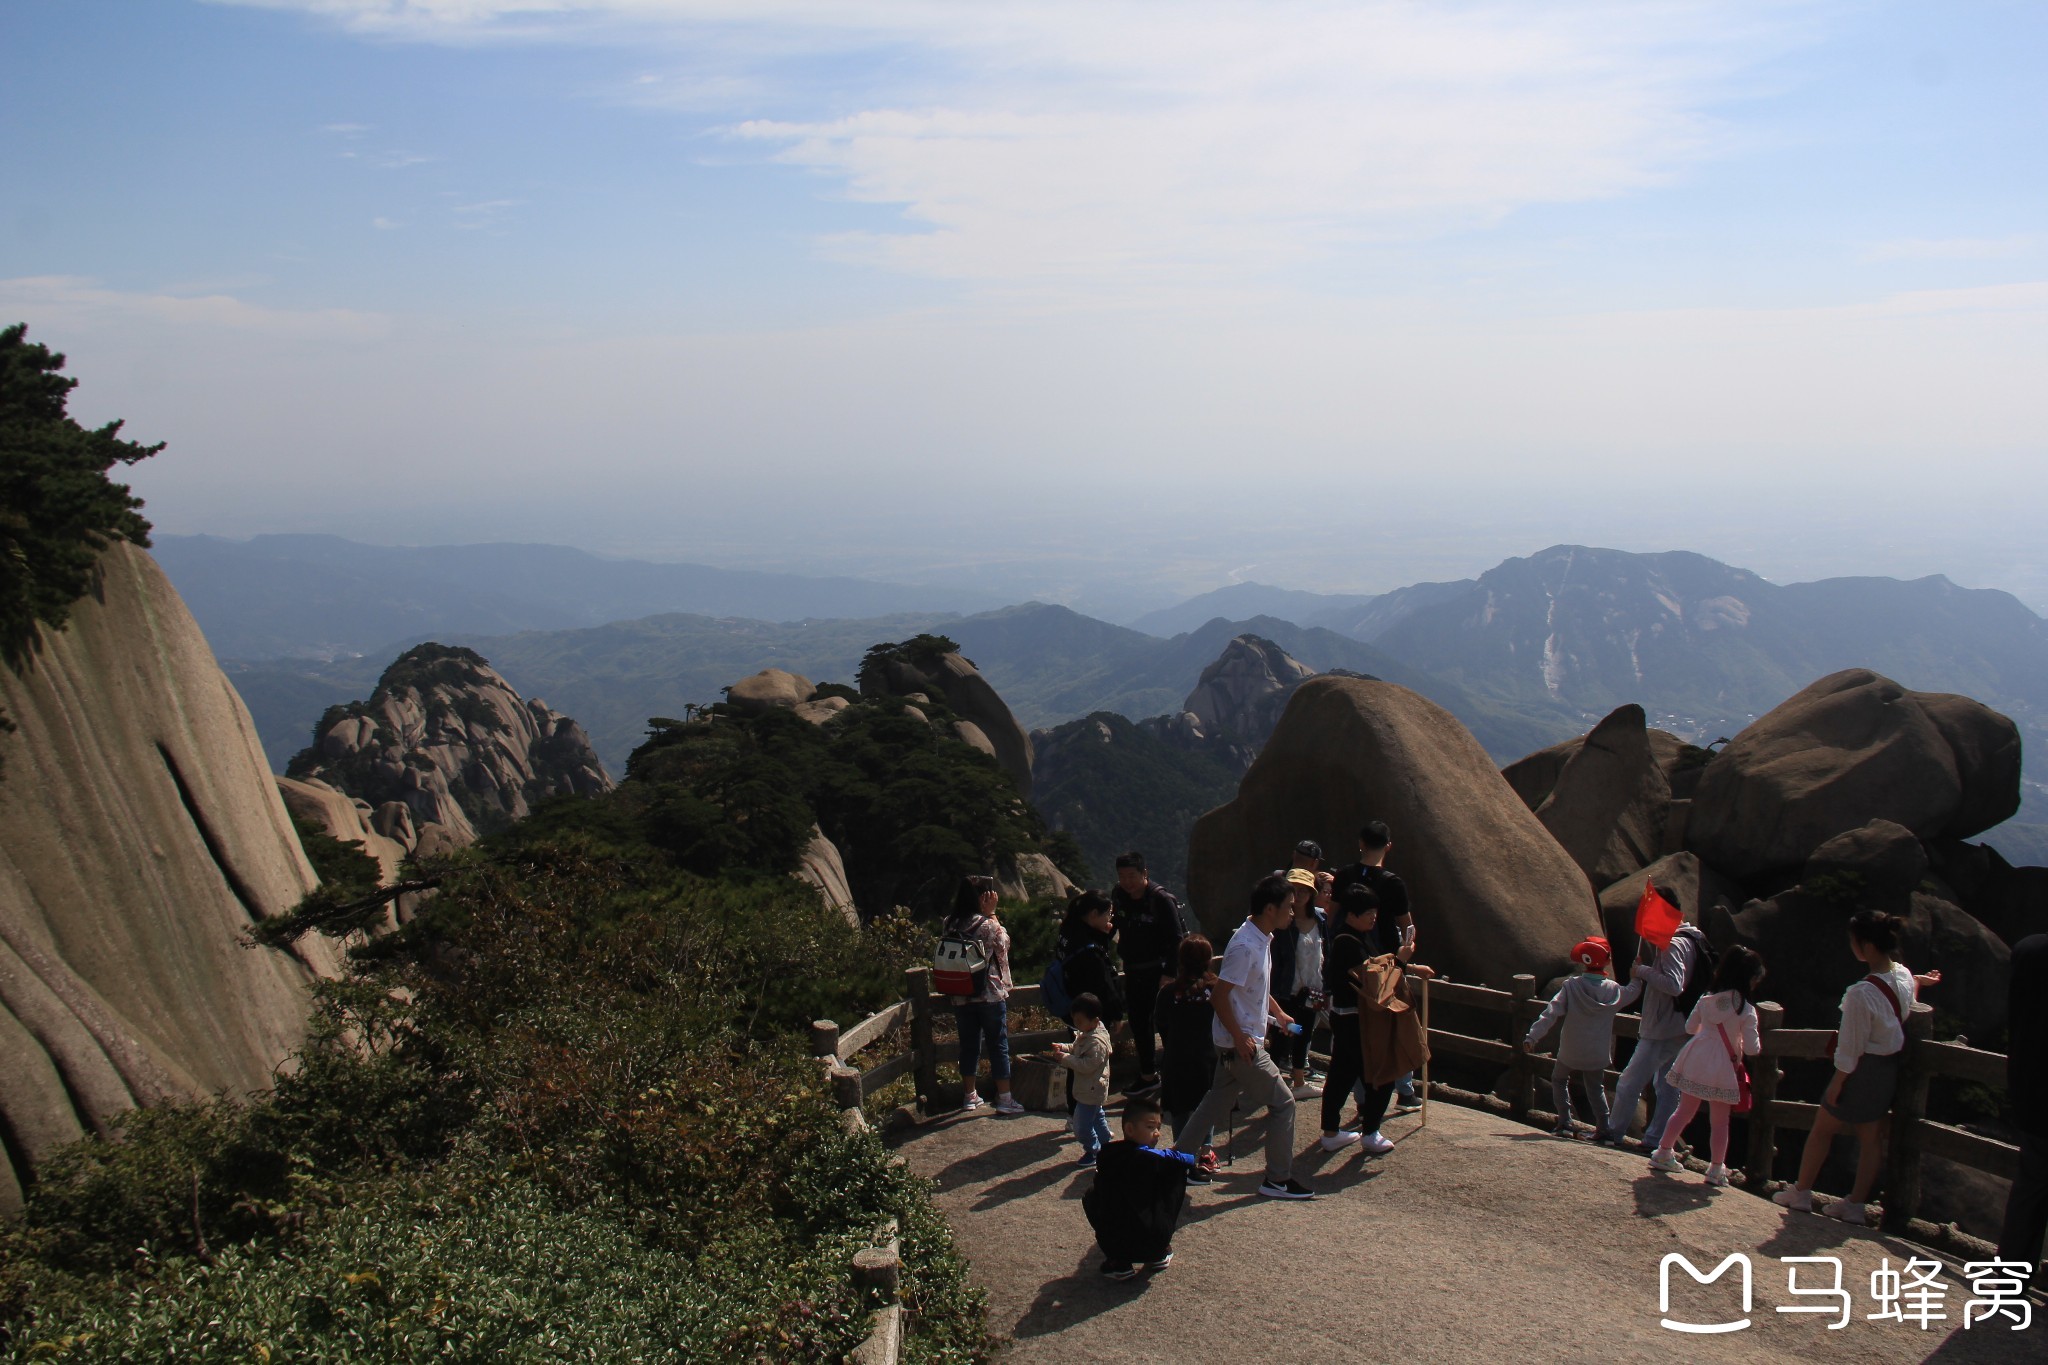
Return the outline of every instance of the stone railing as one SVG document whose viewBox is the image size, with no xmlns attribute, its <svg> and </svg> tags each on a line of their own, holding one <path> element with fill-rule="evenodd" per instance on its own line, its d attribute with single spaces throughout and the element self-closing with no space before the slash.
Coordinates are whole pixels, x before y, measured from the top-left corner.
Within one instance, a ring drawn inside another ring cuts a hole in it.
<svg viewBox="0 0 2048 1365">
<path fill-rule="evenodd" d="M 1925 1117 L 1930 1083 L 1938 1076 L 1973 1082 L 2001 1091 L 2006 1085 L 2006 1056 L 1931 1038 L 1931 1008 L 1917 1003 L 1906 1021 L 1907 1040 L 1889 1126 L 1883 1203 L 1885 1228 L 1903 1232 L 1919 1212 L 1922 1156 L 1938 1156 L 1981 1172 L 2010 1180 L 2018 1169 L 2017 1146 Z M 1479 1037 L 1431 1028 L 1432 1051 L 1497 1064 L 1508 1072 L 1501 1090 L 1509 1115 L 1524 1120 L 1536 1112 L 1536 1082 L 1550 1078 L 1555 1059 L 1523 1050 L 1520 1043 L 1547 1002 L 1535 997 L 1535 978 L 1521 974 L 1507 991 L 1440 981 L 1429 983 L 1433 1000 L 1500 1016 L 1498 1037 Z M 1746 1189 L 1763 1194 L 1773 1174 L 1781 1129 L 1811 1130 L 1820 1106 L 1777 1098 L 1786 1060 L 1820 1060 L 1831 1056 L 1832 1030 L 1783 1028 L 1783 1007 L 1771 1002 L 1758 1002 L 1761 1054 L 1749 1060 L 1753 1106 L 1747 1115 L 1748 1149 L 1743 1163 Z M 1616 1035 L 1635 1038 L 1641 1023 L 1638 1015 L 1618 1015 Z"/>
</svg>

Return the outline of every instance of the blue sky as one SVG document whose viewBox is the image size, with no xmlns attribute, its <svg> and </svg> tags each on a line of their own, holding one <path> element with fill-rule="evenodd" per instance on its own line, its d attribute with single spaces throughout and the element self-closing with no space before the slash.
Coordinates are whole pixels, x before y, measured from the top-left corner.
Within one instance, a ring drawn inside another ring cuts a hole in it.
<svg viewBox="0 0 2048 1365">
<path fill-rule="evenodd" d="M 1291 522 L 1289 488 L 1317 503 L 1396 496 L 1416 513 L 1400 554 L 1179 552 L 1189 588 L 1235 573 L 1322 587 L 1383 587 L 1575 536 L 1638 548 L 1700 548 L 1772 573 L 1947 570 L 2048 601 L 2048 570 L 1984 550 L 1986 521 L 2040 504 L 2048 413 L 2047 10 L 2032 3 L 1743 4 L 1009 3 L 734 0 L 17 0 L 0 12 L 0 311 L 73 356 L 81 411 L 172 445 L 137 481 L 167 530 L 324 529 L 389 540 L 553 539 L 629 552 L 930 574 L 986 546 L 903 553 L 902 527 L 961 520 L 1056 555 L 1078 511 L 1119 503 L 1208 537 Z M 1982 511 L 1897 542 L 1897 517 L 1926 511 L 1928 474 Z M 1582 510 L 1606 497 L 1613 534 Z"/>
</svg>

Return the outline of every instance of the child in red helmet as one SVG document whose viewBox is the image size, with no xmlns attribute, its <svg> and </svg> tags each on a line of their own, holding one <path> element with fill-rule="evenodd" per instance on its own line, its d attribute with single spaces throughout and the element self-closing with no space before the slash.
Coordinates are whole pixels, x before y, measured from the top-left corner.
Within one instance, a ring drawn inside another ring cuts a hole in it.
<svg viewBox="0 0 2048 1365">
<path fill-rule="evenodd" d="M 1607 939 L 1596 936 L 1580 941 L 1572 950 L 1573 963 L 1582 970 L 1567 979 L 1531 1028 L 1522 1046 L 1529 1051 L 1554 1026 L 1560 1026 L 1551 1081 L 1556 1118 L 1555 1135 L 1574 1138 L 1569 1081 L 1574 1076 L 1578 1077 L 1597 1140 L 1606 1130 L 1609 1116 L 1603 1076 L 1612 1059 L 1615 1016 L 1621 1008 L 1638 998 L 1642 988 L 1638 981 L 1623 988 L 1609 976 L 1611 953 Z"/>
</svg>

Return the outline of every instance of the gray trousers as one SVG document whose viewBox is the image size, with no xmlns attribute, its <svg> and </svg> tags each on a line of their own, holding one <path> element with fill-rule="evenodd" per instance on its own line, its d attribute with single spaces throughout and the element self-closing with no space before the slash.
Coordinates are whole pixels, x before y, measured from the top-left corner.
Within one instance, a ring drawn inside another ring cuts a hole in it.
<svg viewBox="0 0 2048 1365">
<path fill-rule="evenodd" d="M 1688 1040 L 1685 1034 L 1669 1038 L 1639 1041 L 1618 1082 L 1607 1132 L 1615 1141 L 1624 1138 L 1633 1119 L 1637 1102 L 1646 1089 L 1653 1090 L 1652 1112 L 1645 1130 L 1645 1140 L 1653 1144 L 1677 1108 L 1679 1097 L 1677 1089 L 1668 1082 L 1667 1073 Z"/>
<path fill-rule="evenodd" d="M 1560 1063 L 1554 1063 L 1552 1082 L 1553 1107 L 1561 1126 L 1570 1124 L 1572 1117 L 1569 1083 L 1572 1078 L 1578 1078 L 1585 1098 L 1588 1116 L 1596 1130 L 1604 1131 L 1608 1127 L 1609 1113 L 1604 1088 L 1604 1069 L 1569 1070 Z"/>
<path fill-rule="evenodd" d="M 1244 1062 L 1235 1049 L 1219 1049 L 1219 1060 L 1213 1083 L 1184 1128 L 1177 1130 L 1176 1149 L 1195 1154 L 1200 1148 L 1184 1145 L 1184 1140 L 1221 1126 L 1234 1106 L 1241 1108 L 1249 1115 L 1264 1107 L 1270 1114 L 1265 1154 L 1267 1179 L 1282 1183 L 1291 1177 L 1295 1131 L 1295 1103 L 1291 1087 L 1263 1046 L 1255 1048 L 1251 1063 Z"/>
</svg>

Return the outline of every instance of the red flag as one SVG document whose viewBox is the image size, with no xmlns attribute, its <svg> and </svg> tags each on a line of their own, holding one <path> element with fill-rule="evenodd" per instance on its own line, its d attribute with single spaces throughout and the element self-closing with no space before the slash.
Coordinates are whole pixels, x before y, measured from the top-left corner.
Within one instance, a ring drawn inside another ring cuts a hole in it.
<svg viewBox="0 0 2048 1365">
<path fill-rule="evenodd" d="M 1635 928 L 1639 937 L 1654 944 L 1660 952 L 1667 948 L 1682 922 L 1682 915 L 1679 908 L 1663 897 L 1652 882 L 1646 884 L 1636 911 Z"/>
</svg>

